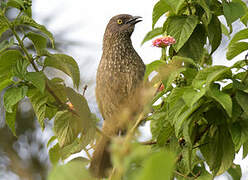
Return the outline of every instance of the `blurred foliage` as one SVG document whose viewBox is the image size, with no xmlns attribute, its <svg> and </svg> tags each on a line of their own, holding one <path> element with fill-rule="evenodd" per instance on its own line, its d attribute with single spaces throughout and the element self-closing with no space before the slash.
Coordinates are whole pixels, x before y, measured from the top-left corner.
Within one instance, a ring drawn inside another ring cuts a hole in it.
<svg viewBox="0 0 248 180">
<path fill-rule="evenodd" d="M 246 27 L 248 20 L 246 4 L 240 0 L 227 1 L 207 0 L 160 0 L 154 7 L 152 29 L 145 37 L 142 44 L 158 35 L 174 37 L 177 42 L 168 48 L 162 47 L 161 59 L 148 64 L 145 79 L 146 81 L 153 71 L 158 72 L 148 83 L 151 87 L 160 84 L 157 92 L 140 116 L 136 123 L 127 131 L 126 136 L 112 138 L 111 152 L 114 167 L 110 174 L 109 179 L 138 179 L 142 180 L 159 179 L 210 179 L 227 171 L 235 179 L 241 178 L 241 171 L 239 165 L 234 164 L 234 157 L 243 145 L 243 157 L 247 157 L 248 147 L 248 84 L 247 57 L 238 61 L 231 67 L 212 65 L 212 55 L 221 44 L 222 34 L 232 34 L 232 24 L 236 21 L 241 21 Z M 25 133 L 25 128 L 34 127 L 33 120 L 19 126 L 19 104 L 26 99 L 30 101 L 34 110 L 28 119 L 26 113 L 22 121 L 33 119 L 35 115 L 42 129 L 47 127 L 46 120 L 54 119 L 54 135 L 48 142 L 50 160 L 54 165 L 47 179 L 92 179 L 86 167 L 91 158 L 90 152 L 94 145 L 94 141 L 103 134 L 97 127 L 97 118 L 90 110 L 84 95 L 77 92 L 80 82 L 80 73 L 77 62 L 72 57 L 62 53 L 54 52 L 53 48 L 56 42 L 52 33 L 44 26 L 32 19 L 31 2 L 26 0 L 9 0 L 1 2 L 0 21 L 0 35 L 3 40 L 0 44 L 0 90 L 3 90 L 3 101 L 5 112 L 5 121 L 9 129 L 5 128 L 6 134 L 12 131 L 13 135 L 22 137 L 21 132 Z M 2 140 L 3 146 L 13 150 L 9 152 L 8 157 L 11 161 L 9 165 L 15 173 L 27 179 L 35 179 L 33 173 L 29 173 L 34 167 L 47 173 L 48 167 L 39 163 L 34 157 L 37 166 L 22 166 L 17 163 L 19 158 L 13 148 L 12 142 L 16 141 L 16 136 L 8 136 L 10 141 Z M 235 34 L 229 43 L 226 56 L 229 61 L 241 53 L 248 50 L 247 42 L 242 41 L 247 39 L 247 28 Z M 141 143 L 137 141 L 136 130 L 142 121 L 151 121 L 152 140 Z M 59 70 L 70 77 L 75 89 L 68 87 L 62 78 L 49 78 L 46 73 L 47 66 Z M 87 157 L 72 160 L 65 164 L 61 163 L 72 154 L 84 151 Z M 164 13 L 167 17 L 162 27 L 156 27 L 156 23 Z M 18 12 L 13 18 L 8 18 L 8 11 L 15 8 Z M 219 19 L 221 15 L 225 17 L 228 27 L 222 24 Z M 46 179 L 46 174 L 39 171 L 41 179 Z M 33 49 L 23 41 L 30 40 Z M 211 173 L 207 171 L 205 163 L 209 166 Z M 206 49 L 207 45 L 211 46 L 211 49 Z M 16 162 L 13 167 L 11 162 Z M 22 170 L 27 167 L 26 171 Z"/>
</svg>

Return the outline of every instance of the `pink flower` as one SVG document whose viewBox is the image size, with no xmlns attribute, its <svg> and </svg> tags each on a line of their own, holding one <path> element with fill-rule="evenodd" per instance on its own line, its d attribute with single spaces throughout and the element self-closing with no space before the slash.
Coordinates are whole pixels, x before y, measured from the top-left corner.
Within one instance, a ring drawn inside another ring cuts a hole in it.
<svg viewBox="0 0 248 180">
<path fill-rule="evenodd" d="M 158 47 L 166 47 L 172 45 L 176 43 L 176 41 L 173 37 L 169 36 L 164 36 L 166 37 L 161 37 L 156 39 L 152 42 L 153 46 Z"/>
</svg>

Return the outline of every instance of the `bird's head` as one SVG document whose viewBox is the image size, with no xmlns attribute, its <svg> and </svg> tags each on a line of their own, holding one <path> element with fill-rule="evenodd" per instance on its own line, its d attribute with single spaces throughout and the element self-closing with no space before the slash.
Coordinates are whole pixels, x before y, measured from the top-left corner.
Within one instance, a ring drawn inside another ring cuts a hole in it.
<svg viewBox="0 0 248 180">
<path fill-rule="evenodd" d="M 105 33 L 109 35 L 107 36 L 118 35 L 126 35 L 131 36 L 131 35 L 134 30 L 135 24 L 141 21 L 142 21 L 140 16 L 133 16 L 126 14 L 119 14 L 121 15 L 117 15 L 111 18 L 106 28 L 106 32 Z"/>
</svg>

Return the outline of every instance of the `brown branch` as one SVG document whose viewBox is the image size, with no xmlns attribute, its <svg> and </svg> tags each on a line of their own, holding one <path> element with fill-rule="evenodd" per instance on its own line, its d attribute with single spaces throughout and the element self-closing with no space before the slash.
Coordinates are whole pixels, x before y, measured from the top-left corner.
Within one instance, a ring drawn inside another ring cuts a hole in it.
<svg viewBox="0 0 248 180">
<path fill-rule="evenodd" d="M 151 141 L 141 142 L 139 142 L 143 145 L 153 145 L 158 143 L 155 141 L 149 140 Z"/>
</svg>

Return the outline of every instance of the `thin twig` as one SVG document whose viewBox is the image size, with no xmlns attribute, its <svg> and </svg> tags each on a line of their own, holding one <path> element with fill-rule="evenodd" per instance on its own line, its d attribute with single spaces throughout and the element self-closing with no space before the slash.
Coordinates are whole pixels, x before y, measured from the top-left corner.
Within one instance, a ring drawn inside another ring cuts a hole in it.
<svg viewBox="0 0 248 180">
<path fill-rule="evenodd" d="M 85 93 L 88 87 L 88 85 L 85 85 L 83 89 L 83 94 L 81 95 L 85 96 Z"/>
<path fill-rule="evenodd" d="M 151 141 L 141 142 L 139 142 L 143 145 L 153 145 L 158 143 L 155 141 L 149 140 Z"/>
</svg>

